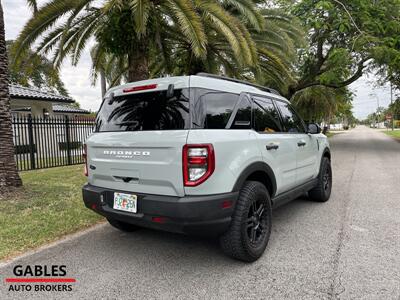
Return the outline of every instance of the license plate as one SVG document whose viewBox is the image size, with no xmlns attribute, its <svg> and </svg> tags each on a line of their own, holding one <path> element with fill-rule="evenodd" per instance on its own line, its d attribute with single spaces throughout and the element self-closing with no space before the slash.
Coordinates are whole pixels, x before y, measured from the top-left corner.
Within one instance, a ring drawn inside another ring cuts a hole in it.
<svg viewBox="0 0 400 300">
<path fill-rule="evenodd" d="M 128 212 L 136 213 L 137 211 L 137 196 L 132 194 L 118 193 L 114 193 L 114 203 L 113 207 L 114 209 Z"/>
</svg>

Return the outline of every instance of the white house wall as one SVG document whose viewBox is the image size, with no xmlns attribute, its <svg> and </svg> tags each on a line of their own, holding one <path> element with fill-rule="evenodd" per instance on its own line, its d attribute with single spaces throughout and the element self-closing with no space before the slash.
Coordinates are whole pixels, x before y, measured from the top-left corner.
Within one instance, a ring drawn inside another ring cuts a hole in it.
<svg viewBox="0 0 400 300">
<path fill-rule="evenodd" d="M 11 109 L 15 109 L 27 107 L 31 107 L 31 112 L 32 116 L 43 117 L 43 111 L 44 109 L 50 114 L 48 115 L 53 115 L 53 109 L 52 107 L 53 103 L 51 102 L 44 101 L 40 101 L 29 99 L 17 99 L 11 98 Z"/>
</svg>

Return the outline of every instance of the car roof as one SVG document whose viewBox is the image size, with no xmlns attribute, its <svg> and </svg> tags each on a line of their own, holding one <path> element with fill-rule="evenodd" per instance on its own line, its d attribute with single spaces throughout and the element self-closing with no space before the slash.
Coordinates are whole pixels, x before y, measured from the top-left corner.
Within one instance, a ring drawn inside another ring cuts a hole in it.
<svg viewBox="0 0 400 300">
<path fill-rule="evenodd" d="M 288 102 L 286 98 L 271 92 L 266 91 L 266 89 L 249 84 L 229 80 L 229 78 L 221 78 L 204 76 L 194 75 L 188 76 L 176 76 L 157 78 L 133 82 L 122 85 L 112 88 L 107 92 L 106 96 L 113 92 L 116 97 L 117 96 L 154 91 L 167 90 L 169 85 L 173 84 L 176 89 L 188 88 L 189 87 L 202 88 L 238 94 L 243 92 L 261 95 Z M 140 90 L 129 92 L 125 90 L 137 87 L 150 86 L 156 84 L 157 86 L 147 90 Z"/>
</svg>

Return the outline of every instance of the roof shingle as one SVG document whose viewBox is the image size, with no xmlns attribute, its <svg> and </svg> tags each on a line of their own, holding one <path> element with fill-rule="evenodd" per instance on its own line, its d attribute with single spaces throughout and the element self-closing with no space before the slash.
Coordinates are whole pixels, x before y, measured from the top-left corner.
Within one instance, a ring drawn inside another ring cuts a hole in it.
<svg viewBox="0 0 400 300">
<path fill-rule="evenodd" d="M 62 113 L 74 113 L 83 114 L 87 114 L 91 113 L 89 111 L 84 109 L 78 108 L 68 105 L 59 105 L 55 104 L 54 106 L 53 104 L 53 112 L 57 113 L 61 112 Z"/>
<path fill-rule="evenodd" d="M 45 91 L 35 88 L 30 88 L 17 85 L 13 84 L 10 84 L 9 87 L 10 93 L 10 97 L 13 98 L 31 99 L 45 101 L 58 102 L 69 103 L 73 103 L 75 102 L 72 98 L 61 95 L 60 95 Z"/>
<path fill-rule="evenodd" d="M 78 108 L 68 105 L 60 105 L 54 104 L 53 107 L 53 112 L 56 113 L 66 113 L 85 114 L 90 114 L 90 111 L 84 109 Z M 28 107 L 21 107 L 23 108 L 17 108 L 11 110 L 14 112 L 30 112 L 32 108 Z"/>
</svg>

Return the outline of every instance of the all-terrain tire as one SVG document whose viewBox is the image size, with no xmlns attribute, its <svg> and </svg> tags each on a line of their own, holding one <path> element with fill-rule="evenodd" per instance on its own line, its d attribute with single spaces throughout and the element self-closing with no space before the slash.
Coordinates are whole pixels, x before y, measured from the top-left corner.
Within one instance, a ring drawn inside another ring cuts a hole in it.
<svg viewBox="0 0 400 300">
<path fill-rule="evenodd" d="M 255 181 L 246 181 L 240 191 L 238 199 L 229 229 L 220 238 L 220 245 L 225 254 L 239 260 L 250 262 L 256 261 L 263 253 L 268 243 L 271 232 L 271 227 L 272 211 L 270 197 L 267 189 L 262 183 Z"/>
<path fill-rule="evenodd" d="M 107 221 L 115 228 L 125 232 L 132 232 L 137 230 L 141 227 L 139 227 L 135 225 L 120 221 L 111 218 L 107 218 Z"/>
<path fill-rule="evenodd" d="M 317 186 L 308 192 L 309 197 L 312 201 L 319 202 L 325 202 L 329 200 L 331 194 L 332 184 L 332 173 L 331 164 L 329 158 L 325 157 L 323 157 L 321 163 L 320 171 L 318 177 L 318 181 Z"/>
</svg>

